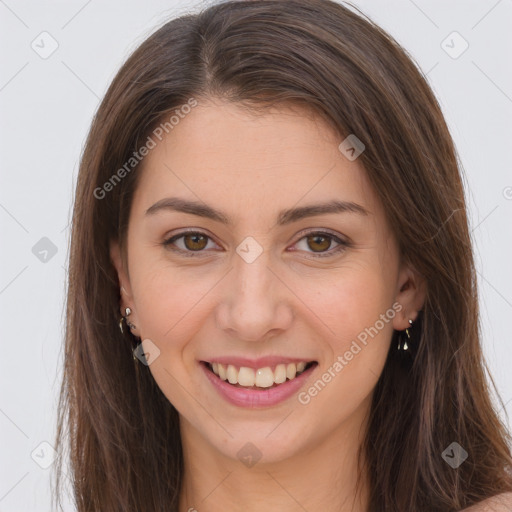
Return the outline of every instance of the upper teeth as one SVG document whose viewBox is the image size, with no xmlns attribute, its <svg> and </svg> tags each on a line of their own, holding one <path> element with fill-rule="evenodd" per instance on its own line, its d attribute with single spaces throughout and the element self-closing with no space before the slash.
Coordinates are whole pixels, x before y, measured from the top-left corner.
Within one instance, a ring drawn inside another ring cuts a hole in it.
<svg viewBox="0 0 512 512">
<path fill-rule="evenodd" d="M 211 364 L 212 371 L 223 380 L 227 380 L 232 384 L 238 384 L 242 386 L 250 387 L 255 386 L 264 388 L 271 387 L 274 383 L 279 384 L 285 382 L 287 378 L 290 380 L 295 378 L 299 374 L 304 371 L 306 364 L 305 362 L 283 364 L 278 364 L 273 371 L 271 367 L 255 369 L 247 367 L 243 367 L 239 368 L 233 365 L 225 365 L 215 362 Z"/>
</svg>

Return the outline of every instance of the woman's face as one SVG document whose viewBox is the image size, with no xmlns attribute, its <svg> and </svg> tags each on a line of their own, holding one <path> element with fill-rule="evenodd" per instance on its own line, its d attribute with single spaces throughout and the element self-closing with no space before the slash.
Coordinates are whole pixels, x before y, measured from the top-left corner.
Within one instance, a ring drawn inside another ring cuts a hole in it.
<svg viewBox="0 0 512 512">
<path fill-rule="evenodd" d="M 342 140 L 321 120 L 304 111 L 280 109 L 255 117 L 231 103 L 211 102 L 192 109 L 145 157 L 140 182 L 133 199 L 128 232 L 128 269 L 122 267 L 117 244 L 113 244 L 111 253 L 123 287 L 122 306 L 132 308 L 130 319 L 149 354 L 149 370 L 164 394 L 179 412 L 183 437 L 212 447 L 228 458 L 261 457 L 263 463 L 286 459 L 348 429 L 359 430 L 387 356 L 393 329 L 404 330 L 421 305 L 414 273 L 400 264 L 396 241 L 358 159 L 351 161 L 338 148 Z M 338 202 L 338 211 L 316 208 Z M 299 376 L 293 374 L 312 361 Z"/>
</svg>

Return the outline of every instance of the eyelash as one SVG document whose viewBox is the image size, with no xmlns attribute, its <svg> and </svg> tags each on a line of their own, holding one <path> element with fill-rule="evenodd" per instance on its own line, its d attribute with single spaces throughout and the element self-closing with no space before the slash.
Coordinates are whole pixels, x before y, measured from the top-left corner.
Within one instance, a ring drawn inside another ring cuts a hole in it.
<svg viewBox="0 0 512 512">
<path fill-rule="evenodd" d="M 326 236 L 339 244 L 336 248 L 323 253 L 309 253 L 315 258 L 329 257 L 337 254 L 351 246 L 349 242 L 341 239 L 332 233 L 320 231 L 312 231 L 304 234 L 296 243 L 309 236 L 316 236 L 314 235 Z M 185 250 L 174 247 L 172 247 L 173 242 L 187 235 L 201 235 L 205 237 L 209 240 L 213 239 L 205 233 L 198 231 L 190 231 L 185 231 L 177 234 L 165 240 L 162 244 L 164 247 L 176 252 L 180 253 L 187 257 L 196 257 L 201 253 L 206 251 L 204 249 L 197 251 Z"/>
</svg>

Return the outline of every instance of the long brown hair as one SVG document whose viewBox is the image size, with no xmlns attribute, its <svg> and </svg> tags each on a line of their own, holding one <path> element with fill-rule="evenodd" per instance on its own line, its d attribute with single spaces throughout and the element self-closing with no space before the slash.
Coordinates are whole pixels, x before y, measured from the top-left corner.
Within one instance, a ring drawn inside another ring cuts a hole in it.
<svg viewBox="0 0 512 512">
<path fill-rule="evenodd" d="M 285 102 L 313 109 L 343 138 L 354 133 L 367 147 L 359 157 L 382 204 L 399 243 L 401 258 L 411 264 L 426 279 L 428 290 L 421 316 L 415 359 L 407 364 L 397 358 L 394 339 L 373 397 L 367 433 L 362 448 L 370 484 L 369 512 L 454 512 L 512 488 L 510 436 L 493 406 L 489 381 L 497 392 L 482 355 L 475 270 L 459 160 L 440 108 L 421 71 L 400 45 L 367 17 L 331 0 L 255 0 L 220 3 L 196 14 L 173 19 L 156 31 L 130 56 L 113 81 L 94 118 L 81 161 L 74 205 L 70 251 L 64 374 L 60 398 L 56 446 L 58 453 L 56 496 L 60 495 L 64 457 L 69 447 L 70 479 L 78 511 L 177 511 L 184 467 L 177 412 L 159 389 L 146 366 L 137 374 L 132 357 L 132 334 L 119 332 L 119 281 L 109 255 L 109 242 L 118 239 L 125 259 L 128 216 L 142 161 L 113 183 L 112 176 L 129 161 L 160 122 L 192 99 L 220 97 L 254 110 Z M 441 455 L 455 441 L 468 453 L 468 459 L 454 470 Z M 109 190 L 100 198 L 97 189 Z"/>
</svg>

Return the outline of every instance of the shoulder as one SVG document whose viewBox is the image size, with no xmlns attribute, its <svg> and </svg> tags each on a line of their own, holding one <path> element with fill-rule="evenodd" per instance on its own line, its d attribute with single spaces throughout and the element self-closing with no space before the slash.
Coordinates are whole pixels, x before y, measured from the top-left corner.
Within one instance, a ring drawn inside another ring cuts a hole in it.
<svg viewBox="0 0 512 512">
<path fill-rule="evenodd" d="M 512 512 L 512 492 L 508 492 L 506 493 L 500 494 L 487 499 L 477 504 L 465 509 L 461 512 Z"/>
</svg>

